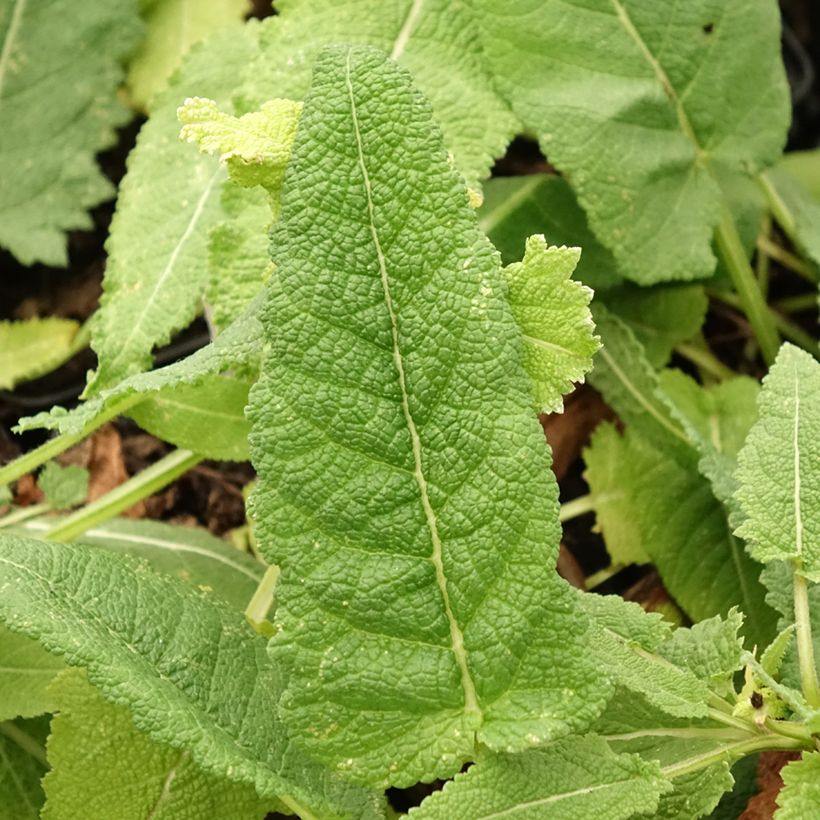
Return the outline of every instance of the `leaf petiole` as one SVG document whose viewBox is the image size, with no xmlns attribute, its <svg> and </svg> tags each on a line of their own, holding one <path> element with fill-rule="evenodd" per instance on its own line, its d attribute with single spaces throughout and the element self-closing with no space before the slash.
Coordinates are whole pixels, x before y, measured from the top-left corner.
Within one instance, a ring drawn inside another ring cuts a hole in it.
<svg viewBox="0 0 820 820">
<path fill-rule="evenodd" d="M 820 707 L 820 689 L 818 682 L 812 635 L 808 594 L 808 587 L 806 579 L 802 574 L 799 560 L 795 563 L 794 574 L 794 599 L 796 634 L 802 691 L 808 703 L 816 709 Z"/>
</svg>

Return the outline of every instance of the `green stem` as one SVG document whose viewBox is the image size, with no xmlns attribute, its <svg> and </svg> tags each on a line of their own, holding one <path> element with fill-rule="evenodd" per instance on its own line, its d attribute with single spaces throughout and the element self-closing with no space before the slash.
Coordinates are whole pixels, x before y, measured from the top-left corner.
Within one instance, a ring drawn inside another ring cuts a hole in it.
<svg viewBox="0 0 820 820">
<path fill-rule="evenodd" d="M 45 513 L 52 509 L 50 504 L 44 502 L 25 507 L 19 508 L 0 519 L 0 528 L 4 528 L 9 527 Z"/>
<path fill-rule="evenodd" d="M 594 511 L 594 503 L 591 493 L 566 502 L 560 505 L 559 516 L 559 521 L 563 523 L 569 520 Z"/>
<path fill-rule="evenodd" d="M 797 693 L 777 681 L 765 670 L 757 659 L 750 652 L 744 652 L 741 658 L 743 664 L 750 667 L 762 684 L 771 689 L 794 713 L 802 718 L 806 718 L 810 715 L 804 700 L 797 697 Z"/>
<path fill-rule="evenodd" d="M 84 439 L 91 433 L 113 418 L 121 414 L 135 404 L 142 400 L 143 396 L 135 394 L 114 403 L 106 410 L 102 412 L 86 424 L 79 433 L 65 433 L 51 439 L 35 449 L 28 452 L 0 469 L 0 486 L 7 485 L 25 475 Z"/>
<path fill-rule="evenodd" d="M 773 322 L 784 337 L 813 354 L 817 354 L 818 346 L 818 341 L 800 327 L 767 305 L 768 311 Z M 711 297 L 735 308 L 742 309 L 740 299 L 733 294 L 713 289 L 707 287 L 707 294 Z"/>
<path fill-rule="evenodd" d="M 817 670 L 814 655 L 808 594 L 808 587 L 806 579 L 801 573 L 801 568 L 798 561 L 795 566 L 794 579 L 794 601 L 796 632 L 796 641 L 798 650 L 801 685 L 804 696 L 809 705 L 816 709 L 820 707 L 820 689 L 818 685 Z"/>
<path fill-rule="evenodd" d="M 741 304 L 760 346 L 764 358 L 769 365 L 774 361 L 781 343 L 778 332 L 747 257 L 731 214 L 725 204 L 722 208 L 720 221 L 716 230 L 715 237 L 718 250 L 728 270 Z"/>
<path fill-rule="evenodd" d="M 271 565 L 267 569 L 256 590 L 246 608 L 245 613 L 246 618 L 257 631 L 265 633 L 262 628 L 272 604 L 279 573 L 279 566 Z"/>
<path fill-rule="evenodd" d="M 151 466 L 137 474 L 121 485 L 61 521 L 42 536 L 44 540 L 64 542 L 72 540 L 92 527 L 117 515 L 170 483 L 201 461 L 203 457 L 188 450 L 178 449 L 170 453 Z"/>
<path fill-rule="evenodd" d="M 818 305 L 818 296 L 816 292 L 811 292 L 790 297 L 786 297 L 776 301 L 772 305 L 773 308 L 784 313 L 808 311 L 813 311 L 817 309 Z"/>
<path fill-rule="evenodd" d="M 759 254 L 759 258 L 772 259 L 810 283 L 816 284 L 818 280 L 818 275 L 815 269 L 799 257 L 774 242 L 767 237 L 759 237 L 756 244 Z"/>
<path fill-rule="evenodd" d="M 750 722 L 734 716 L 725 712 L 720 709 L 709 707 L 708 714 L 711 719 L 733 728 L 747 733 L 756 733 L 754 725 Z"/>
<path fill-rule="evenodd" d="M 765 253 L 758 253 L 756 256 L 756 275 L 761 292 L 765 299 L 768 295 L 770 276 L 770 271 L 769 256 Z M 772 223 L 769 214 L 765 214 L 763 218 L 763 223 L 757 240 L 758 246 L 761 241 L 769 241 Z"/>
<path fill-rule="evenodd" d="M 674 347 L 675 352 L 688 360 L 703 370 L 719 380 L 724 380 L 732 378 L 736 375 L 734 371 L 722 362 L 707 348 L 703 348 L 693 344 L 687 343 L 680 343 Z"/>
<path fill-rule="evenodd" d="M 592 591 L 613 577 L 622 570 L 624 569 L 625 565 L 620 563 L 614 563 L 594 573 L 585 580 L 585 587 L 587 591 Z"/>
<path fill-rule="evenodd" d="M 673 778 L 680 777 L 705 768 L 715 763 L 721 762 L 727 758 L 738 758 L 764 751 L 785 750 L 799 750 L 811 747 L 808 744 L 795 739 L 778 736 L 765 735 L 724 745 L 717 749 L 679 762 L 662 768 L 661 771 L 666 778 Z"/>
<path fill-rule="evenodd" d="M 774 186 L 766 173 L 762 173 L 757 176 L 758 183 L 766 198 L 771 213 L 780 227 L 794 245 L 796 242 L 796 222 L 790 210 Z"/>
<path fill-rule="evenodd" d="M 42 764 L 47 767 L 49 765 L 45 750 L 41 745 L 12 721 L 4 721 L 0 723 L 0 733 L 6 736 L 19 746 L 22 750 Z"/>
</svg>

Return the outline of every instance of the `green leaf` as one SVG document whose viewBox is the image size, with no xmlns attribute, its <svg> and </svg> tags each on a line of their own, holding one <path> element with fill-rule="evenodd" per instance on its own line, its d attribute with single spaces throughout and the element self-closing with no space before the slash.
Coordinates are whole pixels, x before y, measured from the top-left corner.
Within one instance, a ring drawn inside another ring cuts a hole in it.
<svg viewBox="0 0 820 820">
<path fill-rule="evenodd" d="M 636 604 L 627 602 L 617 596 L 600 596 L 586 592 L 579 597 L 594 621 L 592 651 L 597 658 L 600 668 L 605 670 L 617 684 L 642 695 L 654 706 L 670 715 L 678 717 L 704 717 L 707 713 L 708 688 L 688 670 L 676 666 L 655 653 L 667 633 L 669 625 L 645 612 Z"/>
<path fill-rule="evenodd" d="M 197 145 L 201 153 L 218 155 L 227 168 L 230 178 L 241 187 L 261 186 L 269 192 L 274 212 L 274 218 L 278 217 L 278 202 L 285 171 L 289 161 L 302 107 L 301 103 L 283 99 L 270 100 L 263 103 L 260 110 L 245 114 L 238 118 L 222 112 L 214 101 L 201 97 L 190 97 L 177 111 L 177 116 L 182 125 L 179 138 Z"/>
<path fill-rule="evenodd" d="M 718 616 L 701 621 L 690 628 L 680 628 L 675 630 L 670 640 L 660 647 L 659 654 L 677 666 L 688 669 L 699 678 L 713 685 L 728 682 L 734 673 L 742 668 L 741 659 L 743 647 L 739 634 L 745 617 L 736 609 L 732 608 L 725 619 Z"/>
<path fill-rule="evenodd" d="M 53 461 L 46 464 L 38 477 L 38 485 L 44 495 L 50 507 L 55 510 L 66 510 L 81 504 L 85 501 L 88 492 L 89 474 L 87 470 L 76 465 L 69 465 L 64 467 Z"/>
<path fill-rule="evenodd" d="M 734 781 L 734 785 L 731 792 L 724 794 L 717 806 L 708 816 L 710 820 L 737 820 L 746 808 L 749 801 L 758 791 L 757 776 L 757 769 L 758 757 L 754 755 L 739 759 L 731 768 L 731 774 Z"/>
<path fill-rule="evenodd" d="M 46 768 L 44 743 L 48 728 L 48 719 L 10 721 L 0 723 L 0 820 L 38 820 L 44 799 L 40 780 Z"/>
<path fill-rule="evenodd" d="M 800 760 L 790 762 L 780 771 L 784 786 L 778 794 L 776 801 L 779 808 L 775 814 L 776 820 L 804 820 L 815 815 L 820 804 L 820 753 L 812 752 L 804 752 Z"/>
<path fill-rule="evenodd" d="M 412 809 L 409 815 L 414 820 L 450 820 L 455 817 L 492 818 L 504 816 L 523 817 L 533 820 L 623 820 L 639 815 L 654 816 L 659 796 L 669 788 L 657 765 L 642 760 L 636 755 L 616 755 L 602 739 L 591 736 L 569 738 L 550 745 L 547 749 L 515 755 L 486 755 L 465 773 L 456 775 L 454 780 L 426 799 L 418 809 Z"/>
<path fill-rule="evenodd" d="M 251 392 L 252 456 L 260 477 L 252 509 L 263 554 L 282 569 L 277 588 L 277 635 L 270 651 L 291 673 L 282 713 L 313 754 L 358 780 L 405 785 L 454 773 L 475 754 L 476 740 L 491 748 L 516 750 L 551 739 L 583 725 L 599 711 L 608 689 L 585 655 L 585 619 L 568 588 L 553 572 L 558 548 L 557 491 L 522 361 L 522 342 L 508 304 L 499 258 L 479 229 L 464 185 L 451 166 L 428 104 L 411 86 L 406 73 L 373 49 L 329 50 L 318 65 L 286 177 L 281 220 L 274 227 L 272 245 L 276 270 L 264 319 L 268 351 L 260 380 Z"/>
<path fill-rule="evenodd" d="M 115 128 L 127 121 L 130 115 L 115 94 L 124 74 L 121 65 L 135 46 L 141 30 L 135 0 L 113 3 L 97 0 L 76 4 L 63 0 L 50 0 L 27 4 L 26 0 L 9 0 L 0 6 L 0 103 L 4 124 L 0 134 L 0 244 L 9 249 L 24 265 L 40 262 L 53 266 L 67 265 L 65 231 L 92 228 L 87 210 L 114 195 L 114 189 L 98 168 L 94 155 L 116 142 Z"/>
<path fill-rule="evenodd" d="M 29 718 L 53 711 L 54 703 L 47 690 L 49 684 L 56 674 L 65 667 L 63 662 L 48 653 L 36 642 L 26 637 L 9 631 L 0 625 L 0 722 L 19 717 Z"/>
<path fill-rule="evenodd" d="M 801 182 L 815 200 L 820 200 L 820 149 L 801 151 L 793 151 L 785 153 L 778 164 L 779 168 Z"/>
<path fill-rule="evenodd" d="M 214 99 L 220 105 L 228 105 L 242 67 L 258 52 L 258 25 L 223 30 L 191 50 L 168 88 L 157 99 L 150 119 L 141 129 L 135 149 L 129 154 L 128 171 L 122 183 L 106 247 L 108 254 L 101 305 L 92 324 L 92 343 L 100 364 L 86 392 L 97 393 L 131 375 L 151 368 L 153 348 L 168 342 L 174 332 L 188 325 L 198 312 L 207 280 L 207 230 L 224 218 L 220 206 L 220 190 L 226 171 L 178 140 L 177 107 L 186 96 L 199 95 Z"/>
<path fill-rule="evenodd" d="M 69 665 L 86 667 L 89 679 L 107 701 L 130 708 L 136 727 L 156 742 L 190 752 L 192 758 L 204 771 L 254 786 L 262 799 L 276 797 L 298 814 L 373 816 L 377 812 L 375 796 L 340 784 L 299 754 L 276 715 L 282 679 L 267 657 L 265 640 L 251 631 L 243 616 L 212 598 L 203 597 L 181 581 L 154 572 L 145 564 L 77 543 L 70 546 L 33 541 L 8 535 L 0 537 L 0 617 L 11 630 L 36 638 L 48 651 L 63 656 Z"/>
<path fill-rule="evenodd" d="M 765 602 L 765 591 L 759 580 L 760 568 L 745 552 L 742 544 L 732 533 L 725 508 L 715 497 L 708 481 L 700 475 L 694 458 L 678 460 L 662 450 L 652 441 L 630 427 L 622 437 L 609 424 L 596 430 L 590 447 L 585 452 L 587 467 L 586 477 L 592 493 L 598 520 L 613 560 L 625 563 L 652 561 L 658 568 L 666 587 L 691 618 L 697 621 L 717 615 L 726 615 L 733 606 L 739 606 L 746 615 L 746 636 L 751 645 L 765 646 L 775 634 L 775 615 Z"/>
<path fill-rule="evenodd" d="M 161 439 L 182 448 L 190 449 L 208 458 L 239 461 L 248 459 L 248 437 L 250 428 L 244 414 L 250 382 L 223 376 L 207 376 L 193 385 L 175 385 L 150 394 L 127 413 L 141 427 Z"/>
<path fill-rule="evenodd" d="M 524 337 L 523 363 L 531 378 L 536 412 L 559 412 L 563 410 L 563 395 L 573 390 L 573 382 L 583 382 L 585 374 L 591 369 L 593 356 L 601 345 L 595 334 L 589 307 L 592 291 L 572 280 L 572 274 L 580 254 L 578 248 L 548 247 L 543 236 L 533 236 L 528 239 L 523 262 L 510 264 L 504 270 L 507 286 L 507 297 L 515 319 Z"/>
<path fill-rule="evenodd" d="M 767 2 L 693 0 L 684 4 L 644 3 L 634 0 L 510 0 L 502 4 L 483 0 L 477 4 L 487 56 L 499 86 L 526 127 L 535 132 L 549 161 L 569 178 L 594 232 L 614 254 L 624 275 L 641 283 L 708 276 L 715 268 L 710 243 L 722 203 L 721 177 L 752 173 L 776 160 L 785 141 L 791 103 L 780 53 L 779 14 L 775 4 Z"/>
<path fill-rule="evenodd" d="M 472 187 L 489 174 L 494 159 L 502 154 L 519 127 L 506 102 L 496 92 L 492 76 L 487 72 L 478 27 L 471 4 L 434 0 L 285 0 L 277 3 L 278 16 L 264 27 L 261 54 L 245 68 L 242 93 L 244 110 L 258 109 L 264 101 L 276 98 L 302 99 L 309 87 L 314 61 L 325 46 L 336 43 L 372 45 L 387 53 L 411 72 L 419 88 L 429 99 L 455 162 Z"/>
<path fill-rule="evenodd" d="M 739 455 L 737 477 L 739 483 L 736 498 L 746 518 L 736 532 L 745 539 L 751 555 L 763 562 L 790 558 L 801 562 L 802 572 L 814 581 L 820 580 L 820 471 L 816 466 L 820 457 L 820 364 L 810 354 L 785 343 L 766 378 L 759 396 L 759 420 L 752 428 Z"/>
<path fill-rule="evenodd" d="M 794 177 L 788 170 L 788 165 L 781 165 L 766 172 L 764 182 L 776 200 L 778 208 L 778 218 L 788 223 L 784 227 L 794 239 L 800 250 L 815 264 L 820 264 L 820 203 L 804 185 L 801 177 Z"/>
<path fill-rule="evenodd" d="M 187 751 L 158 745 L 136 729 L 127 708 L 106 702 L 88 682 L 81 670 L 70 670 L 57 677 L 51 688 L 53 698 L 59 705 L 59 713 L 52 721 L 47 753 L 51 769 L 42 781 L 47 800 L 41 816 L 45 820 L 68 820 L 81 817 L 85 820 L 143 820 L 147 818 L 162 820 L 209 820 L 221 817 L 239 820 L 263 820 L 272 803 L 263 804 L 250 786 L 225 781 L 205 774 L 196 767 Z"/>
<path fill-rule="evenodd" d="M 114 518 L 85 531 L 81 539 L 83 543 L 145 559 L 157 571 L 171 575 L 196 586 L 202 591 L 216 596 L 241 612 L 250 600 L 265 572 L 265 565 L 220 539 L 201 529 L 143 519 Z M 50 518 L 27 522 L 21 527 L 21 531 L 34 537 L 52 527 L 54 519 Z"/>
<path fill-rule="evenodd" d="M 760 661 L 761 665 L 766 672 L 773 677 L 777 677 L 784 658 L 791 645 L 795 629 L 795 625 L 789 625 L 780 631 L 776 638 L 772 642 L 765 650 L 762 655 Z"/>
<path fill-rule="evenodd" d="M 133 103 L 140 109 L 148 109 L 156 93 L 162 90 L 190 48 L 213 32 L 233 24 L 233 33 L 249 9 L 248 0 L 211 0 L 205 3 L 195 3 L 190 0 L 156 0 L 150 3 L 142 0 L 142 15 L 146 25 L 146 34 L 129 64 L 128 85 Z"/>
<path fill-rule="evenodd" d="M 21 321 L 0 321 L 0 389 L 12 389 L 18 384 L 36 378 L 57 368 L 76 352 L 74 343 L 80 327 L 78 323 L 72 320 L 54 318 L 36 319 Z"/>
<path fill-rule="evenodd" d="M 527 238 L 536 234 L 544 234 L 551 245 L 579 246 L 583 250 L 576 269 L 576 278 L 596 291 L 596 299 L 600 291 L 618 285 L 621 281 L 614 259 L 589 230 L 584 212 L 578 205 L 571 188 L 564 178 L 547 174 L 493 178 L 484 185 L 484 202 L 479 211 L 479 225 L 500 252 L 505 265 L 522 259 Z"/>
</svg>

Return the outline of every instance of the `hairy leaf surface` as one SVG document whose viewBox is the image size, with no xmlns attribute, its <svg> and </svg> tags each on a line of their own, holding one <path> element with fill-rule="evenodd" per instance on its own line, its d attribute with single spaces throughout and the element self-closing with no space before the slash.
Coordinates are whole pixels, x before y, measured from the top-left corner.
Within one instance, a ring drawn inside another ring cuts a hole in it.
<svg viewBox="0 0 820 820">
<path fill-rule="evenodd" d="M 76 4 L 63 0 L 8 0 L 0 6 L 0 110 L 4 126 L 0 131 L 0 244 L 8 248 L 24 264 L 39 262 L 58 267 L 67 264 L 65 231 L 92 228 L 88 209 L 113 196 L 113 188 L 97 166 L 95 154 L 116 142 L 115 128 L 125 123 L 130 115 L 115 94 L 123 78 L 122 64 L 134 48 L 141 31 L 135 0 L 112 3 L 96 0 Z"/>
<path fill-rule="evenodd" d="M 790 762 L 780 771 L 784 786 L 777 796 L 778 809 L 775 815 L 776 820 L 802 820 L 815 814 L 820 803 L 820 753 L 804 752 L 800 760 Z"/>
<path fill-rule="evenodd" d="M 709 275 L 715 267 L 710 242 L 722 202 L 721 177 L 748 173 L 773 162 L 782 150 L 788 124 L 789 96 L 780 54 L 779 16 L 776 4 L 763 0 L 695 0 L 683 3 L 649 3 L 636 0 L 510 0 L 502 4 L 481 0 L 476 5 L 488 58 L 501 89 L 526 127 L 534 130 L 549 161 L 568 176 L 596 234 L 614 254 L 624 275 L 644 284 L 673 279 L 690 279 Z"/>
<path fill-rule="evenodd" d="M 204 771 L 253 785 L 262 798 L 276 797 L 298 814 L 312 811 L 333 817 L 342 815 L 371 816 L 377 804 L 373 795 L 342 785 L 298 753 L 275 714 L 282 685 L 280 674 L 267 659 L 264 639 L 252 632 L 241 614 L 214 599 L 203 597 L 181 581 L 155 573 L 146 564 L 91 547 L 39 542 L 7 535 L 0 538 L 0 619 L 12 630 L 38 639 L 49 652 L 64 656 L 68 665 L 86 666 L 89 679 L 109 702 L 129 707 L 136 726 L 157 742 L 190 752 L 192 758 Z"/>
<path fill-rule="evenodd" d="M 595 715 L 607 690 L 583 654 L 585 620 L 568 589 L 554 574 L 558 538 L 557 492 L 522 362 L 522 342 L 508 304 L 498 256 L 478 228 L 465 186 L 452 168 L 426 101 L 411 87 L 407 75 L 372 49 L 329 50 L 318 65 L 286 177 L 281 221 L 274 227 L 272 247 L 277 269 L 264 319 L 269 354 L 251 395 L 252 453 L 261 479 L 253 506 L 262 553 L 282 570 L 277 589 L 279 631 L 270 650 L 291 672 L 283 714 L 313 753 L 361 781 L 405 783 L 453 774 L 475 754 L 476 738 L 491 748 L 518 750 L 566 733 Z"/>
<path fill-rule="evenodd" d="M 46 464 L 38 476 L 37 482 L 40 489 L 43 493 L 49 506 L 55 510 L 66 510 L 83 503 L 88 493 L 89 473 L 86 469 L 76 465 L 61 466 L 57 462 L 51 461 Z"/>
<path fill-rule="evenodd" d="M 455 817 L 469 817 L 478 820 L 501 817 L 530 818 L 534 820 L 622 820 L 639 815 L 654 816 L 659 796 L 670 788 L 656 764 L 642 760 L 636 755 L 614 753 L 602 739 L 591 736 L 569 738 L 550 745 L 546 750 L 514 755 L 484 755 L 467 773 L 459 774 L 440 791 L 427 798 L 418 809 L 412 809 L 409 815 L 414 820 L 450 820 Z"/>
<path fill-rule="evenodd" d="M 737 534 L 746 539 L 750 553 L 760 561 L 792 558 L 801 562 L 803 572 L 815 581 L 820 579 L 820 470 L 817 465 L 820 458 L 820 364 L 808 353 L 785 343 L 764 381 L 759 398 L 760 418 L 752 429 L 738 458 L 737 478 L 739 483 L 736 498 L 746 518 Z"/>
<path fill-rule="evenodd" d="M 236 820 L 261 820 L 276 802 L 261 802 L 251 786 L 224 781 L 199 771 L 188 751 L 159 745 L 136 729 L 129 711 L 124 707 L 107 703 L 87 681 L 81 670 L 68 670 L 50 685 L 52 696 L 59 705 L 59 713 L 52 721 L 47 753 L 51 769 L 42 781 L 47 800 L 41 815 L 44 820 L 110 820 L 113 816 L 120 820 L 209 820 L 217 818 Z"/>
</svg>

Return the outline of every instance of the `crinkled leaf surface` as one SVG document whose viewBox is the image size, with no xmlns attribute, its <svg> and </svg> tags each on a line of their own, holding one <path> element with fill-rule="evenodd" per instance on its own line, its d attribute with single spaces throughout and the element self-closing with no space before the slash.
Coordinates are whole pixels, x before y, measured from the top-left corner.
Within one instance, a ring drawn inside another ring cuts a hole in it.
<svg viewBox="0 0 820 820">
<path fill-rule="evenodd" d="M 151 366 L 153 347 L 167 343 L 174 332 L 186 326 L 198 312 L 207 280 L 207 237 L 209 228 L 221 220 L 220 189 L 227 172 L 209 157 L 201 156 L 178 139 L 177 107 L 187 95 L 208 96 L 221 105 L 228 105 L 241 68 L 258 52 L 258 25 L 252 24 L 221 32 L 193 48 L 168 88 L 158 97 L 151 117 L 140 132 L 136 146 L 129 156 L 127 173 L 121 184 L 117 207 L 106 246 L 108 257 L 101 305 L 92 326 L 92 344 L 100 362 L 88 392 L 97 393 Z"/>
<path fill-rule="evenodd" d="M 523 261 L 509 265 L 504 270 L 507 287 L 507 297 L 515 319 L 524 338 L 524 366 L 531 377 L 536 412 L 559 412 L 563 410 L 563 395 L 572 391 L 573 382 L 583 382 L 585 374 L 591 369 L 593 356 L 601 344 L 595 335 L 589 307 L 592 291 L 571 278 L 580 253 L 577 248 L 547 246 L 544 236 L 536 235 L 528 240 Z"/>
<path fill-rule="evenodd" d="M 128 85 L 133 103 L 139 108 L 147 110 L 157 92 L 163 89 L 191 46 L 207 37 L 210 33 L 233 24 L 235 29 L 250 9 L 248 0 L 209 0 L 203 3 L 192 0 L 141 0 L 142 14 L 146 24 L 145 36 L 129 64 Z"/>
<path fill-rule="evenodd" d="M 84 531 L 81 541 L 114 552 L 124 553 L 145 559 L 155 570 L 175 576 L 209 594 L 213 594 L 239 611 L 243 611 L 264 575 L 265 566 L 248 554 L 238 550 L 225 541 L 199 528 L 170 524 L 144 519 L 115 518 Z M 36 537 L 52 526 L 54 518 L 27 522 L 20 528 L 23 533 Z"/>
<path fill-rule="evenodd" d="M 52 696 L 59 705 L 59 713 L 52 721 L 47 753 L 51 769 L 42 781 L 47 799 L 41 817 L 45 820 L 110 820 L 114 817 L 120 820 L 211 820 L 216 817 L 237 820 L 262 820 L 275 803 L 262 803 L 251 786 L 224 781 L 199 771 L 188 751 L 159 745 L 137 730 L 127 708 L 106 702 L 88 682 L 81 670 L 68 670 L 57 678 L 51 686 Z"/>
<path fill-rule="evenodd" d="M 65 510 L 83 503 L 88 493 L 89 471 L 77 465 L 62 466 L 56 462 L 52 461 L 47 463 L 38 476 L 37 482 L 50 507 L 55 510 Z"/>
<path fill-rule="evenodd" d="M 516 755 L 485 755 L 465 773 L 459 774 L 440 791 L 427 798 L 419 808 L 411 810 L 409 816 L 415 820 L 449 820 L 456 817 L 469 817 L 478 820 L 501 817 L 526 818 L 533 820 L 623 820 L 639 815 L 654 816 L 659 796 L 670 788 L 656 764 L 642 760 L 636 755 L 614 753 L 602 739 L 590 736 L 569 738 L 550 745 L 543 751 L 532 751 Z"/>
<path fill-rule="evenodd" d="M 63 662 L 47 652 L 35 641 L 23 635 L 11 632 L 0 625 L 0 721 L 21 717 L 29 718 L 53 711 L 54 703 L 47 689 L 52 680 L 64 667 Z"/>
<path fill-rule="evenodd" d="M 37 638 L 48 651 L 65 657 L 67 664 L 87 667 L 89 680 L 108 701 L 129 708 L 136 726 L 158 743 L 189 751 L 193 760 L 208 773 L 253 785 L 263 799 L 275 797 L 298 813 L 310 811 L 330 816 L 373 816 L 379 801 L 372 794 L 341 785 L 299 753 L 275 714 L 283 680 L 267 658 L 264 639 L 252 632 L 241 614 L 212 598 L 200 595 L 178 579 L 155 573 L 147 564 L 81 544 L 58 545 L 6 535 L 0 538 L 0 617 L 12 631 Z"/>
<path fill-rule="evenodd" d="M 38 820 L 44 797 L 40 781 L 46 768 L 44 743 L 48 730 L 48 720 L 41 718 L 36 720 L 20 720 L 0 723 L 0 820 Z"/>
<path fill-rule="evenodd" d="M 225 376 L 207 376 L 193 385 L 175 385 L 151 394 L 126 413 L 144 429 L 161 439 L 180 447 L 189 449 L 208 458 L 241 461 L 249 458 L 248 447 L 249 426 L 244 413 L 250 386 L 249 382 Z"/>
<path fill-rule="evenodd" d="M 820 580 L 820 408 L 820 364 L 808 353 L 785 343 L 766 377 L 759 398 L 759 419 L 752 429 L 738 458 L 737 478 L 739 483 L 736 498 L 746 518 L 737 531 L 746 540 L 750 553 L 761 562 L 790 558 L 800 561 L 804 574 L 815 580 Z"/>
<path fill-rule="evenodd" d="M 775 814 L 776 820 L 803 820 L 816 814 L 820 799 L 820 753 L 804 752 L 801 759 L 787 764 L 781 771 L 784 786 L 777 796 L 778 809 Z"/>
<path fill-rule="evenodd" d="M 522 362 L 522 341 L 508 305 L 498 256 L 480 231 L 464 185 L 449 162 L 429 107 L 403 72 L 373 49 L 329 50 L 318 65 L 286 177 L 281 219 L 274 228 L 272 246 L 277 269 L 264 318 L 269 353 L 251 397 L 252 454 L 260 479 L 253 506 L 261 550 L 282 571 L 277 588 L 279 630 L 270 652 L 291 674 L 282 713 L 313 754 L 359 780 L 405 784 L 454 774 L 475 752 L 476 738 L 490 748 L 521 749 L 566 733 L 593 717 L 607 693 L 585 654 L 586 619 L 554 570 L 558 541 L 557 492 Z"/>
<path fill-rule="evenodd" d="M 74 341 L 80 326 L 76 321 L 52 317 L 41 319 L 36 318 L 23 321 L 0 321 L 0 389 L 11 389 L 19 383 L 27 381 L 49 372 L 67 360 L 74 352 Z"/>
<path fill-rule="evenodd" d="M 519 126 L 505 101 L 497 94 L 485 63 L 472 4 L 441 0 L 281 0 L 276 4 L 279 15 L 264 27 L 260 58 L 246 67 L 243 86 L 244 110 L 251 110 L 273 98 L 301 99 L 309 87 L 311 71 L 321 49 L 329 44 L 344 43 L 376 46 L 407 68 L 430 101 L 447 146 L 471 186 L 488 176 L 493 160 L 502 153 Z"/>
<path fill-rule="evenodd" d="M 625 276 L 642 283 L 707 276 L 715 269 L 710 243 L 722 200 L 719 176 L 750 172 L 773 162 L 782 150 L 788 125 L 789 97 L 780 52 L 778 7 L 767 0 L 693 0 L 683 3 L 654 3 L 641 0 L 525 0 L 478 0 L 476 6 L 493 75 L 525 126 L 536 132 L 547 158 L 569 178 L 597 236 L 613 251 Z"/>
<path fill-rule="evenodd" d="M 115 128 L 127 121 L 130 115 L 115 94 L 123 78 L 122 64 L 135 46 L 141 31 L 135 0 L 113 3 L 97 0 L 77 4 L 62 0 L 8 0 L 0 6 L 0 114 L 4 123 L 0 133 L 0 245 L 9 248 L 23 264 L 40 262 L 57 267 L 67 264 L 65 231 L 93 227 L 87 210 L 114 195 L 113 187 L 98 168 L 94 155 L 116 141 Z"/>
</svg>

